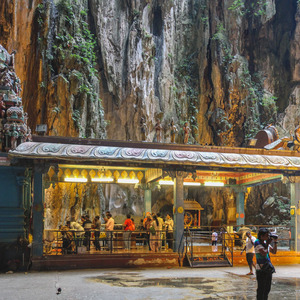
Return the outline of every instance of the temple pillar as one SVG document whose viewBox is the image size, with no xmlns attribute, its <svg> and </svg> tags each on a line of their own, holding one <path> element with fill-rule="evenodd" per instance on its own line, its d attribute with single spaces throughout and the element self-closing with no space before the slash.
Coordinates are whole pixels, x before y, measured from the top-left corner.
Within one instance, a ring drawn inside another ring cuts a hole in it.
<svg viewBox="0 0 300 300">
<path fill-rule="evenodd" d="M 180 243 L 182 239 L 184 231 L 184 189 L 183 182 L 184 176 L 183 172 L 179 171 L 177 171 L 174 180 L 174 237 L 173 250 L 177 252 L 179 249 L 183 247 L 183 242 L 181 245 Z"/>
<path fill-rule="evenodd" d="M 32 253 L 33 257 L 39 257 L 43 256 L 43 245 L 44 217 L 44 211 L 43 200 L 44 196 L 43 183 L 43 176 L 42 172 L 35 170 L 34 173 L 34 184 L 33 207 L 32 213 L 33 223 L 33 228 L 32 235 L 33 233 Z"/>
<path fill-rule="evenodd" d="M 244 187 L 239 187 L 241 186 L 234 188 L 236 195 L 236 222 L 238 229 L 237 227 L 237 231 L 241 225 L 245 225 L 245 211 L 244 206 L 245 196 L 245 192 Z"/>
<path fill-rule="evenodd" d="M 290 177 L 290 181 L 291 201 L 291 208 L 290 213 L 291 211 L 291 250 L 296 251 L 300 251 L 300 177 Z"/>
<path fill-rule="evenodd" d="M 145 208 L 144 206 L 145 215 L 148 212 L 152 213 L 152 193 L 151 189 L 145 189 L 144 192 L 144 202 Z"/>
</svg>

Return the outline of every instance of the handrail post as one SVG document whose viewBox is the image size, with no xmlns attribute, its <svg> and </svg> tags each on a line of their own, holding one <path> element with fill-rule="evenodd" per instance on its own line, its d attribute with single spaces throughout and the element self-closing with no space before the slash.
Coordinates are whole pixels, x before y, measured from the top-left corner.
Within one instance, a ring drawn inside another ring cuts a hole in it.
<svg viewBox="0 0 300 300">
<path fill-rule="evenodd" d="M 188 246 L 187 248 L 188 243 L 188 239 L 187 236 L 188 238 L 187 230 L 184 230 L 185 234 L 186 245 L 185 246 L 186 249 L 185 250 L 187 255 L 187 250 Z"/>
<path fill-rule="evenodd" d="M 189 234 L 191 237 L 191 258 L 193 261 L 193 236 L 191 234 L 190 230 L 188 229 L 189 230 Z"/>
</svg>

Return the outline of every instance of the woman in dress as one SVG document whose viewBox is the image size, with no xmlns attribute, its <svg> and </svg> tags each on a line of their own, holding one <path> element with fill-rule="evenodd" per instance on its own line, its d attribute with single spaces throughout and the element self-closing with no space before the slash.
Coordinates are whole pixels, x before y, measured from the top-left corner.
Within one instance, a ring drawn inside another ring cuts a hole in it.
<svg viewBox="0 0 300 300">
<path fill-rule="evenodd" d="M 150 247 L 151 251 L 158 252 L 159 247 L 160 243 L 160 233 L 162 229 L 160 224 L 158 220 L 156 215 L 154 215 L 153 218 L 153 220 L 150 227 Z"/>
</svg>

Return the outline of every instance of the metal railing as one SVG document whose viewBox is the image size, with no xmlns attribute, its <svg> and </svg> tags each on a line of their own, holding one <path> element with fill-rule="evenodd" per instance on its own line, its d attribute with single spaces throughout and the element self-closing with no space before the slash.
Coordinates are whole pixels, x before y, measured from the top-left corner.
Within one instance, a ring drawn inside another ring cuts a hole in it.
<svg viewBox="0 0 300 300">
<path fill-rule="evenodd" d="M 53 230 L 44 230 L 44 254 L 81 253 L 87 252 L 90 250 L 94 251 L 95 242 L 97 242 L 95 230 L 85 231 L 80 232 L 76 231 L 63 231 L 57 229 Z M 130 245 L 130 251 L 138 250 L 146 252 L 150 252 L 149 245 L 151 235 L 149 231 L 143 230 L 132 231 L 131 234 L 124 237 L 124 230 L 114 230 L 111 235 L 106 231 L 100 229 L 98 241 L 101 247 L 101 253 L 104 251 L 114 252 L 123 251 L 126 243 Z M 206 227 L 191 228 L 187 227 L 184 231 L 179 244 L 178 251 L 179 257 L 182 261 L 183 256 L 187 253 L 192 257 L 199 252 L 212 252 L 211 243 L 211 233 L 213 232 Z M 242 250 L 245 244 L 245 234 L 241 234 L 241 231 L 230 233 L 224 228 L 218 226 L 218 253 L 225 255 L 232 264 L 233 260 L 234 251 Z M 249 228 L 253 231 L 252 233 L 255 237 L 260 227 L 266 227 L 273 231 L 277 231 L 279 236 L 278 241 L 278 251 L 288 251 L 292 250 L 293 242 L 289 237 L 288 232 L 289 227 L 278 225 L 274 226 L 266 225 L 246 225 L 239 228 Z M 158 235 L 150 241 L 159 243 L 158 252 L 166 251 L 168 249 L 172 248 L 173 242 L 173 238 L 168 237 L 165 230 L 157 231 Z"/>
<path fill-rule="evenodd" d="M 227 260 L 230 265 L 233 266 L 233 255 L 234 239 L 223 229 L 218 235 L 217 247 L 212 245 L 212 231 L 203 231 L 205 230 L 195 228 L 191 229 L 188 226 L 183 233 L 179 244 L 178 253 L 181 264 L 185 253 L 190 261 L 194 261 L 194 258 L 203 255 L 220 256 Z M 217 250 L 221 248 L 221 251 Z"/>
<path fill-rule="evenodd" d="M 173 238 L 169 238 L 164 230 L 156 231 L 153 236 L 150 231 L 142 230 L 137 230 L 128 232 L 123 230 L 103 231 L 92 230 L 86 231 L 60 230 L 54 229 L 56 230 L 44 230 L 44 255 L 76 254 L 89 253 L 100 253 L 107 252 L 111 253 L 116 252 L 131 251 L 148 252 L 152 250 L 158 252 L 162 252 L 170 249 L 173 251 L 172 247 L 173 243 Z M 97 248 L 102 250 L 97 252 Z"/>
<path fill-rule="evenodd" d="M 252 224 L 248 224 L 250 225 L 243 225 L 239 226 L 239 230 L 237 232 L 231 233 L 234 237 L 236 250 L 237 249 L 243 249 L 245 245 L 247 228 L 250 229 L 251 233 L 254 237 L 257 237 L 257 234 L 260 228 L 267 228 L 272 232 L 276 232 L 278 235 L 278 242 L 277 246 L 278 250 L 283 251 L 294 251 L 295 245 L 294 246 L 294 241 L 291 236 L 291 231 L 295 231 L 293 226 L 279 225 L 264 225 L 260 224 L 258 225 Z"/>
<path fill-rule="evenodd" d="M 233 254 L 234 246 L 235 242 L 230 233 L 223 231 L 222 234 L 222 256 L 223 254 L 225 258 L 226 257 L 230 265 L 233 266 Z"/>
</svg>

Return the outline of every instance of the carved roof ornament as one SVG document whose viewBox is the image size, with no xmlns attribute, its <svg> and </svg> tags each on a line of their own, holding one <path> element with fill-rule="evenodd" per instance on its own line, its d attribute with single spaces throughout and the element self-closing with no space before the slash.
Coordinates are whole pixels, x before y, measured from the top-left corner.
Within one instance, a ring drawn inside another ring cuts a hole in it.
<svg viewBox="0 0 300 300">
<path fill-rule="evenodd" d="M 252 139 L 249 146 L 256 148 L 263 148 L 267 150 L 292 150 L 300 152 L 300 124 L 295 128 L 294 133 L 290 132 L 290 136 L 286 136 L 282 138 L 280 138 L 277 130 L 275 126 L 270 124 L 256 134 L 255 139 Z"/>
<path fill-rule="evenodd" d="M 58 143 L 28 142 L 18 146 L 16 150 L 10 152 L 10 157 L 21 158 L 49 160 L 55 159 L 69 162 L 86 163 L 95 162 L 99 163 L 102 161 L 114 163 L 118 162 L 150 164 L 159 163 L 166 165 L 182 165 L 184 162 L 185 168 L 189 165 L 193 167 L 213 167 L 231 169 L 235 169 L 241 171 L 246 171 L 247 169 L 274 172 L 280 174 L 292 171 L 296 173 L 300 173 L 300 156 L 292 155 L 292 151 L 280 156 L 280 152 L 271 152 L 263 150 L 254 151 L 250 151 L 244 148 L 215 148 L 208 147 L 208 149 L 202 147 L 198 150 L 189 151 L 185 150 L 183 151 L 171 149 L 129 148 L 121 144 L 119 147 L 115 147 L 100 145 L 84 145 L 86 151 L 71 151 L 79 145 Z M 160 155 L 154 155 L 157 151 Z M 212 152 L 214 148 L 216 152 Z M 180 174 L 175 175 L 180 177 Z"/>
<path fill-rule="evenodd" d="M 20 144 L 24 142 L 31 141 L 31 131 L 27 124 L 27 120 L 28 118 L 27 113 L 24 113 L 22 104 L 22 100 L 20 97 L 21 87 L 20 80 L 15 73 L 14 64 L 14 56 L 16 52 L 14 50 L 11 54 L 0 44 L 0 151 L 7 151 L 15 149 Z"/>
</svg>

